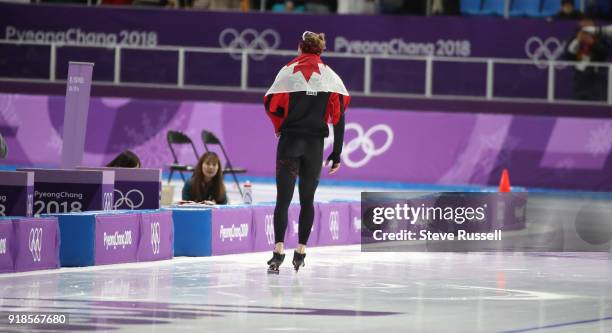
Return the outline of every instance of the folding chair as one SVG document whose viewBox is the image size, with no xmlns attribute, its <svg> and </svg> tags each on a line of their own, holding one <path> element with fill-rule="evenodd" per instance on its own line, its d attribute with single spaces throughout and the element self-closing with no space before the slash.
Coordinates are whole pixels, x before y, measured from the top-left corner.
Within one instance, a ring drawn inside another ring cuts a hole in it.
<svg viewBox="0 0 612 333">
<path fill-rule="evenodd" d="M 7 146 L 5 141 L 1 134 L 0 135 L 0 158 L 4 158 L 7 156 L 8 152 Z"/>
<path fill-rule="evenodd" d="M 187 144 L 191 146 L 197 161 L 199 157 L 194 144 L 192 140 L 188 136 L 181 132 L 177 131 L 167 131 L 167 140 L 171 153 L 173 157 L 173 163 L 170 167 L 170 174 L 168 179 L 168 183 L 170 183 L 174 172 L 178 171 L 184 182 L 185 178 L 182 172 L 193 172 L 193 166 L 179 163 L 177 155 L 174 150 L 173 145 L 183 145 Z"/>
<path fill-rule="evenodd" d="M 232 174 L 234 180 L 242 197 L 243 193 L 240 184 L 236 176 L 237 173 L 246 173 L 247 170 L 243 168 L 233 168 L 229 158 L 220 140 L 211 132 L 203 130 L 201 134 L 202 139 L 206 152 L 210 151 L 209 149 L 209 145 L 217 145 L 219 146 L 226 161 L 226 167 L 222 170 L 226 174 Z"/>
</svg>

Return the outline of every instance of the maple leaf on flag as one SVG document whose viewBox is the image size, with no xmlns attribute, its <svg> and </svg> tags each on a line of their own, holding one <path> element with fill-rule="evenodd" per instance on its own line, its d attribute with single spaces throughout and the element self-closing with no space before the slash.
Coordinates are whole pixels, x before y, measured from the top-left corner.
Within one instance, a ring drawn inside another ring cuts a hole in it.
<svg viewBox="0 0 612 333">
<path fill-rule="evenodd" d="M 293 68 L 293 74 L 298 73 L 296 72 L 301 72 L 307 82 L 309 81 L 313 73 L 315 72 L 321 75 L 318 64 L 323 62 L 320 59 L 312 57 L 305 57 L 301 56 L 303 57 L 298 57 L 297 61 L 297 65 Z"/>
</svg>

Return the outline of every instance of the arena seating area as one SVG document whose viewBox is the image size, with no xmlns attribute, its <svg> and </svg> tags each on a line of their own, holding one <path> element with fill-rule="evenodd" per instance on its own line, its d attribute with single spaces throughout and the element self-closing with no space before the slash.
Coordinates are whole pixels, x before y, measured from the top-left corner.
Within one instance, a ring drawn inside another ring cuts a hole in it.
<svg viewBox="0 0 612 333">
<path fill-rule="evenodd" d="M 510 16 L 546 17 L 553 16 L 559 12 L 561 8 L 561 2 L 558 0 L 514 0 L 510 2 Z M 461 0 L 461 13 L 468 15 L 497 15 L 502 16 L 505 14 L 506 6 L 506 1 L 502 0 Z M 574 4 L 575 8 L 581 8 L 581 0 L 574 0 Z"/>
<path fill-rule="evenodd" d="M 561 0 L 389 0 L 333 0 L 329 1 L 309 0 L 165 0 L 43 0 L 29 1 L 25 2 L 52 4 L 68 4 L 114 6 L 133 6 L 146 7 L 179 8 L 216 11 L 270 11 L 279 13 L 348 14 L 380 14 L 403 15 L 453 15 L 476 16 L 497 16 L 543 18 L 555 17 L 561 11 Z M 571 0 L 574 5 L 574 9 L 582 15 L 609 20 L 612 16 L 612 4 L 607 0 Z M 16 2 L 25 3 L 19 0 L 12 0 Z"/>
</svg>

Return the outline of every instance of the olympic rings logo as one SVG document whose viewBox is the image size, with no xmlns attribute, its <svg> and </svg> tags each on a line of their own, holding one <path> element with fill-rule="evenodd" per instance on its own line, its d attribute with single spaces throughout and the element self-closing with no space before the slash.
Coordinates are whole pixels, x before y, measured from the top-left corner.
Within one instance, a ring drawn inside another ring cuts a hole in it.
<svg viewBox="0 0 612 333">
<path fill-rule="evenodd" d="M 273 215 L 269 214 L 268 214 L 266 215 L 265 216 L 265 232 L 268 245 L 270 245 L 274 244 L 274 230 Z"/>
<path fill-rule="evenodd" d="M 550 37 L 544 40 L 536 36 L 532 36 L 526 41 L 525 50 L 527 57 L 533 60 L 535 65 L 540 69 L 544 69 L 548 67 L 548 61 L 558 60 L 565 51 L 566 42 L 562 42 L 558 39 L 554 37 Z M 565 67 L 564 65 L 555 65 L 559 70 Z"/>
<path fill-rule="evenodd" d="M 42 242 L 42 235 L 43 231 L 42 228 L 31 228 L 29 236 L 29 249 L 32 254 L 33 260 L 35 262 L 41 262 Z"/>
<path fill-rule="evenodd" d="M 138 208 L 142 206 L 144 202 L 144 194 L 140 190 L 134 189 L 128 191 L 125 195 L 119 190 L 115 189 L 114 192 L 119 193 L 114 205 L 114 209 L 118 209 L 125 204 L 129 209 L 133 210 Z"/>
<path fill-rule="evenodd" d="M 32 194 L 28 194 L 27 197 L 27 207 L 26 216 L 32 216 L 33 212 L 33 196 Z"/>
<path fill-rule="evenodd" d="M 356 217 L 354 217 L 353 220 L 353 225 L 355 232 L 357 232 L 361 230 L 361 219 Z"/>
<path fill-rule="evenodd" d="M 329 228 L 332 238 L 332 240 L 338 240 L 339 238 L 340 229 L 339 222 L 339 212 L 337 211 L 331 211 L 329 217 Z"/>
<path fill-rule="evenodd" d="M 161 229 L 160 224 L 159 222 L 155 222 L 150 224 L 151 234 L 151 241 L 152 251 L 155 255 L 160 253 L 161 235 Z"/>
<path fill-rule="evenodd" d="M 298 235 L 299 231 L 299 224 L 295 220 L 291 220 L 291 222 L 290 222 L 293 228 L 293 234 L 294 236 Z M 314 224 L 313 227 L 314 229 Z M 311 231 L 313 230 L 312 228 Z"/>
<path fill-rule="evenodd" d="M 7 246 L 6 245 L 7 239 L 5 238 L 0 238 L 0 255 L 6 254 L 7 250 Z"/>
<path fill-rule="evenodd" d="M 103 207 L 102 209 L 106 211 L 108 210 L 112 210 L 113 208 L 113 193 L 111 192 L 107 192 L 103 193 Z"/>
<path fill-rule="evenodd" d="M 343 151 L 341 158 L 345 165 L 352 168 L 359 168 L 365 166 L 373 158 L 381 155 L 389 149 L 394 139 L 394 133 L 390 126 L 386 124 L 378 124 L 365 131 L 361 125 L 357 123 L 348 123 L 345 127 L 345 133 L 351 130 L 356 132 L 357 135 L 351 140 L 343 146 Z M 378 148 L 374 142 L 373 135 L 378 132 L 383 133 L 385 137 L 384 143 Z M 360 150 L 364 155 L 360 160 L 353 160 L 350 155 L 358 150 Z M 331 135 L 325 142 L 325 149 L 329 148 L 333 142 Z"/>
<path fill-rule="evenodd" d="M 230 50 L 230 56 L 236 60 L 241 60 L 242 51 L 262 51 L 264 53 L 250 54 L 250 56 L 253 60 L 260 61 L 266 58 L 268 51 L 276 49 L 280 44 L 280 35 L 276 30 L 270 29 L 265 29 L 260 33 L 253 29 L 246 29 L 240 32 L 233 28 L 226 28 L 219 34 L 219 43 L 222 48 Z"/>
</svg>

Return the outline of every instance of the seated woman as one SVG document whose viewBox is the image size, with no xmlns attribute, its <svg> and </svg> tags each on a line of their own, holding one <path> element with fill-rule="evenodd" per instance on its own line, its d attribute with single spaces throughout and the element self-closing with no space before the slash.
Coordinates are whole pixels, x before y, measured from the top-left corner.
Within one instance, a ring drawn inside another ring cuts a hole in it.
<svg viewBox="0 0 612 333">
<path fill-rule="evenodd" d="M 200 157 L 194 169 L 192 178 L 186 181 L 182 191 L 182 200 L 188 202 L 195 202 L 213 205 L 218 204 L 222 205 L 228 203 L 221 165 L 219 158 L 214 152 L 207 152 Z"/>
</svg>

